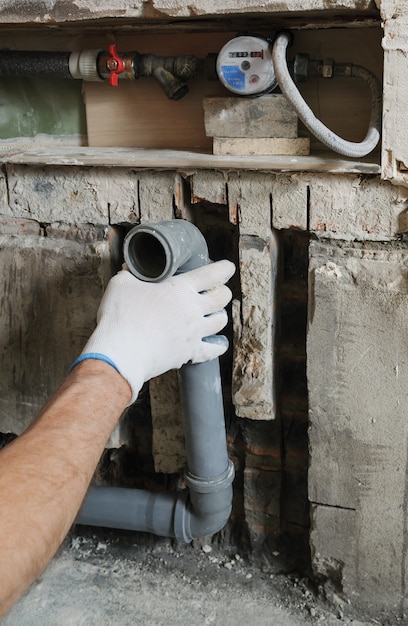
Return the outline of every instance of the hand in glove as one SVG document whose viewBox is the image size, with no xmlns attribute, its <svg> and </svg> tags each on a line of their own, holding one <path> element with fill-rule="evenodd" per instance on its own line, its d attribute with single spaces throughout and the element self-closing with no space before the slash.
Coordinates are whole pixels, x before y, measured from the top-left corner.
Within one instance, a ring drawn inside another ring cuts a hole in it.
<svg viewBox="0 0 408 626">
<path fill-rule="evenodd" d="M 171 369 L 177 369 L 187 362 L 198 363 L 218 357 L 226 351 L 227 344 L 207 342 L 202 340 L 220 331 L 227 324 L 227 315 L 224 308 L 231 299 L 231 292 L 225 284 L 234 273 L 236 267 L 230 262 L 225 260 L 205 265 L 199 268 L 167 279 L 159 283 L 142 282 L 125 269 L 111 279 L 100 304 L 97 317 L 97 326 L 80 356 L 74 363 L 71 369 L 80 361 L 91 358 L 101 359 L 111 364 L 128 382 L 132 389 L 132 402 L 136 399 L 139 391 L 144 382 Z"/>
</svg>

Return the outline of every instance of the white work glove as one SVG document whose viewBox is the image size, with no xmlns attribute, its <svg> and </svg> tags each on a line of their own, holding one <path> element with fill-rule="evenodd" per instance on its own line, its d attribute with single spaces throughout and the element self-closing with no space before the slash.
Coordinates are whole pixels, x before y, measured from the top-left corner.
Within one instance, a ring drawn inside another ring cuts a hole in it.
<svg viewBox="0 0 408 626">
<path fill-rule="evenodd" d="M 188 272 L 167 279 L 158 283 L 143 282 L 126 270 L 122 270 L 110 280 L 99 307 L 97 318 L 97 326 L 80 356 L 71 367 L 88 358 L 101 359 L 111 364 L 128 382 L 132 389 L 132 403 L 136 398 L 144 382 L 171 369 L 177 369 L 187 362 L 198 363 L 218 357 L 226 351 L 227 344 L 206 342 L 202 339 L 220 331 L 227 324 L 227 314 L 224 308 L 231 299 L 231 292 L 225 284 L 235 271 L 233 263 L 225 260 L 209 264 Z"/>
</svg>

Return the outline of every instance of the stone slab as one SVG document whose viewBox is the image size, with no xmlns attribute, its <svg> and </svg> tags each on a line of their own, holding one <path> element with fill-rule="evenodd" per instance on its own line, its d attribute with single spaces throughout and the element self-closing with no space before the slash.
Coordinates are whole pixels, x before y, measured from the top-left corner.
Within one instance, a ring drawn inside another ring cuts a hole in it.
<svg viewBox="0 0 408 626">
<path fill-rule="evenodd" d="M 274 343 L 276 328 L 276 306 L 275 297 L 277 266 L 277 244 L 273 238 L 266 241 L 254 236 L 241 236 L 239 246 L 239 267 L 241 282 L 242 302 L 234 301 L 233 306 L 234 346 L 232 385 L 233 402 L 238 416 L 251 419 L 270 420 L 276 417 L 276 401 L 275 397 L 276 385 L 274 374 Z"/>
<path fill-rule="evenodd" d="M 0 18 L 3 23 L 20 24 L 34 23 L 39 24 L 48 24 L 55 27 L 55 23 L 77 22 L 108 18 L 137 18 L 162 19 L 166 17 L 188 17 L 220 15 L 249 12 L 254 13 L 287 13 L 311 11 L 338 10 L 338 3 L 334 1 L 329 3 L 324 0 L 296 0 L 292 1 L 269 0 L 261 4 L 256 0 L 234 0 L 219 3 L 215 0 L 207 0 L 193 3 L 182 0 L 155 0 L 148 3 L 140 1 L 130 4 L 122 0 L 113 1 L 109 0 L 101 0 L 96 4 L 91 0 L 84 0 L 79 3 L 74 3 L 69 0 L 47 0 L 46 4 L 30 3 L 26 6 L 18 3 L 7 3 L 0 12 Z M 371 0 L 343 0 L 340 5 L 342 10 L 361 12 L 365 10 L 373 12 L 373 5 Z"/>
<path fill-rule="evenodd" d="M 288 174 L 277 174 L 271 186 L 272 212 L 272 224 L 275 229 L 288 229 L 293 228 L 303 230 L 307 230 L 308 226 L 308 203 L 309 185 L 305 177 Z"/>
<path fill-rule="evenodd" d="M 139 190 L 138 190 L 140 210 L 140 220 L 142 223 L 163 221 L 173 219 L 173 210 L 174 198 L 176 181 L 174 172 L 138 172 Z"/>
<path fill-rule="evenodd" d="M 31 219 L 46 223 L 59 222 L 74 224 L 90 223 L 95 224 L 104 224 L 136 221 L 139 217 L 138 196 L 138 179 L 130 170 L 118 170 L 113 177 L 110 168 L 73 168 L 69 170 L 65 167 L 12 165 L 8 164 L 7 169 L 9 196 L 8 205 L 0 205 L 0 214 L 9 217 Z"/>
<path fill-rule="evenodd" d="M 273 155 L 294 156 L 305 156 L 310 154 L 310 138 L 304 138 L 289 139 L 285 138 L 240 138 L 214 137 L 213 142 L 213 154 L 217 156 L 229 155 L 236 156 L 241 156 L 245 155 L 252 156 Z"/>
<path fill-rule="evenodd" d="M 226 205 L 228 200 L 227 197 L 227 181 L 228 177 L 225 173 L 217 171 L 205 170 L 196 172 L 191 178 L 191 202 L 196 203 L 204 201 L 216 204 Z"/>
<path fill-rule="evenodd" d="M 204 112 L 204 120 L 206 135 L 210 137 L 245 138 L 263 138 L 267 137 L 296 138 L 298 129 L 298 118 L 296 113 L 283 95 L 271 95 L 254 98 L 241 98 L 237 97 L 221 98 L 205 98 L 203 102 Z"/>
<path fill-rule="evenodd" d="M 0 149 L 0 163 L 43 165 L 97 167 L 122 168 L 137 170 L 176 170 L 189 174 L 196 169 L 252 171 L 285 171 L 302 172 L 307 171 L 318 172 L 372 174 L 381 174 L 381 168 L 374 157 L 357 160 L 351 160 L 331 152 L 326 152 L 315 155 L 292 157 L 282 155 L 265 157 L 265 156 L 221 156 L 190 150 L 148 149 L 117 147 L 52 147 L 33 146 L 29 149 Z"/>
<path fill-rule="evenodd" d="M 230 216 L 235 216 L 235 223 L 239 221 L 239 232 L 243 235 L 252 235 L 257 236 L 266 240 L 271 236 L 271 175 L 267 174 L 250 172 L 240 172 L 238 173 L 230 173 L 228 177 L 228 197 Z"/>
</svg>

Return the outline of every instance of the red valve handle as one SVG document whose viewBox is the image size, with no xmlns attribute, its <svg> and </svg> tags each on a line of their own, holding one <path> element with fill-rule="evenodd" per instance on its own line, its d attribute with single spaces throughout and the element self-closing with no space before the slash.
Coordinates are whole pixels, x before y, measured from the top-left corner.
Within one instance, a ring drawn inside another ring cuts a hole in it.
<svg viewBox="0 0 408 626">
<path fill-rule="evenodd" d="M 108 49 L 111 56 L 107 59 L 106 63 L 107 69 L 110 71 L 109 82 L 111 86 L 118 86 L 118 75 L 125 70 L 125 64 L 123 60 L 118 56 L 116 44 L 110 44 Z"/>
</svg>

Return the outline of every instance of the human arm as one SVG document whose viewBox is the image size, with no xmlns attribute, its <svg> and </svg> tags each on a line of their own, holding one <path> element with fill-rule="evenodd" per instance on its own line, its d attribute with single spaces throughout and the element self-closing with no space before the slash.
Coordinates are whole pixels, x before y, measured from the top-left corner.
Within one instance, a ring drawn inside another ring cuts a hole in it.
<svg viewBox="0 0 408 626">
<path fill-rule="evenodd" d="M 112 367 L 101 361 L 85 361 L 74 369 L 27 430 L 0 452 L 0 578 L 0 617 L 4 615 L 18 598 L 40 573 L 59 547 L 75 518 L 105 445 L 116 422 L 131 398 L 131 390 L 127 382 Z"/>
<path fill-rule="evenodd" d="M 124 271 L 111 280 L 100 306 L 97 326 L 84 350 L 85 359 L 77 365 L 27 430 L 0 453 L 0 616 L 5 614 L 13 603 L 42 570 L 58 548 L 76 516 L 107 440 L 120 415 L 136 396 L 144 381 L 191 360 L 206 360 L 222 353 L 225 349 L 203 342 L 202 338 L 219 331 L 228 320 L 222 309 L 232 296 L 224 284 L 233 273 L 233 264 L 223 261 L 149 287 Z M 91 354 L 108 357 L 114 367 L 97 358 L 89 358 Z"/>
</svg>

